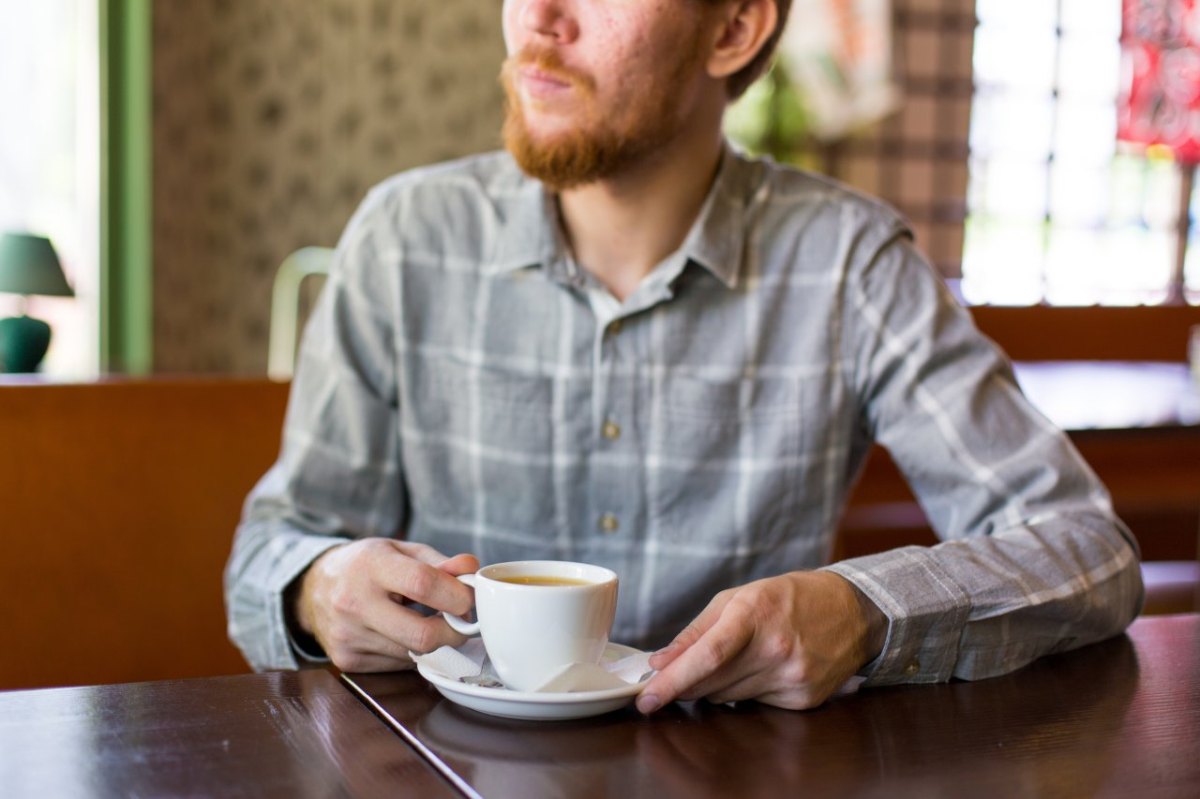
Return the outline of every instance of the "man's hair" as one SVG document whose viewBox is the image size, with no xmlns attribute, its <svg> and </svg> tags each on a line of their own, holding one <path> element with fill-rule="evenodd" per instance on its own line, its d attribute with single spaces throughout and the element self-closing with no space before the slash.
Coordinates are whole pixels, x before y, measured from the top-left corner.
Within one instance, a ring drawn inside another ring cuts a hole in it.
<svg viewBox="0 0 1200 799">
<path fill-rule="evenodd" d="M 727 87 L 728 95 L 731 101 L 740 97 L 753 82 L 765 72 L 769 65 L 786 24 L 792 0 L 774 0 L 777 10 L 777 23 L 775 29 L 754 58 L 742 69 L 729 77 Z M 702 0 L 705 4 L 718 5 L 728 3 L 732 0 Z"/>
</svg>

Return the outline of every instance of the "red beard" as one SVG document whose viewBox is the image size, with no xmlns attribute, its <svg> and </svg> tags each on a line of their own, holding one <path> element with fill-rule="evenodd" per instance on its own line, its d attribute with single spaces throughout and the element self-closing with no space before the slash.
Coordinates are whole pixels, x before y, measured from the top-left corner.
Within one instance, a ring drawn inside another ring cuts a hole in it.
<svg viewBox="0 0 1200 799">
<path fill-rule="evenodd" d="M 554 51 L 524 51 L 505 60 L 500 76 L 507 98 L 503 135 L 505 146 L 525 173 L 557 192 L 612 177 L 669 143 L 679 133 L 678 87 L 696 66 L 698 47 L 684 54 L 677 67 L 666 79 L 655 97 L 639 97 L 634 108 L 619 109 L 616 115 L 621 121 L 616 123 L 600 114 L 595 102 L 595 84 L 589 77 L 568 69 Z M 516 84 L 518 69 L 532 66 L 572 86 L 584 110 L 571 130 L 548 137 L 535 137 L 529 127 Z"/>
</svg>

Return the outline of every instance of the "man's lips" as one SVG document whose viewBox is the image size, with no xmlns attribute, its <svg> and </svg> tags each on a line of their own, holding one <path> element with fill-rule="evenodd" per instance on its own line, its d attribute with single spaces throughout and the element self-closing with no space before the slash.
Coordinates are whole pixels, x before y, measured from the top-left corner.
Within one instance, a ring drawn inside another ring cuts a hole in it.
<svg viewBox="0 0 1200 799">
<path fill-rule="evenodd" d="M 572 88 L 572 82 L 568 79 L 545 70 L 534 67 L 526 67 L 519 71 L 521 82 L 525 90 L 535 95 L 551 95 L 566 91 Z"/>
<path fill-rule="evenodd" d="M 522 69 L 522 75 L 531 80 L 542 81 L 566 86 L 571 84 L 570 79 L 558 73 L 534 66 L 530 66 Z"/>
</svg>

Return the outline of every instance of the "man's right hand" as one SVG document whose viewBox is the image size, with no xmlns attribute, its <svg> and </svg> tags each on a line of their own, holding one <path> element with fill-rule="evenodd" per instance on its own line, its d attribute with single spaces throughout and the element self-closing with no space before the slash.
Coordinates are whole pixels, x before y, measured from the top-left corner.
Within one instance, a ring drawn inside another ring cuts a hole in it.
<svg viewBox="0 0 1200 799">
<path fill-rule="evenodd" d="M 317 558 L 302 577 L 294 609 L 296 622 L 307 633 L 312 634 L 338 668 L 350 672 L 394 671 L 413 667 L 409 652 L 426 653 L 445 645 L 460 646 L 466 639 L 451 629 L 440 615 L 424 616 L 405 605 L 413 603 L 463 616 L 473 607 L 473 592 L 455 576 L 475 572 L 480 566 L 474 555 L 462 554 L 448 558 L 427 545 L 384 538 L 366 538 L 330 549 Z"/>
</svg>

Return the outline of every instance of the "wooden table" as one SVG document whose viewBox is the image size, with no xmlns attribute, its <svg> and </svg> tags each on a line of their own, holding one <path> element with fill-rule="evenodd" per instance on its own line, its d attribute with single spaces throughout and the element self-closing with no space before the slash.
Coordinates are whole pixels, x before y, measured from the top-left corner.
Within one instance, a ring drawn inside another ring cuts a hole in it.
<svg viewBox="0 0 1200 799">
<path fill-rule="evenodd" d="M 950 797 L 1077 796 L 1200 797 L 1200 615 L 1140 618 L 1125 636 L 1069 653 L 1046 658 L 1011 675 L 979 682 L 864 690 L 808 712 L 784 711 L 748 703 L 735 708 L 696 703 L 673 706 L 646 720 L 630 709 L 594 719 L 569 722 L 521 722 L 488 717 L 449 703 L 414 673 L 342 677 L 468 795 L 493 799 L 543 797 L 762 797 L 807 796 Z"/>
<path fill-rule="evenodd" d="M 0 795 L 7 797 L 130 796 L 315 796 L 472 797 L 538 799 L 545 797 L 733 797 L 834 796 L 925 797 L 1095 796 L 1200 797 L 1200 615 L 1141 618 L 1126 636 L 1042 661 L 1008 676 L 980 682 L 865 690 L 807 712 L 782 711 L 747 702 L 735 708 L 697 703 L 674 705 L 646 720 L 631 709 L 596 718 L 569 722 L 517 722 L 485 716 L 446 702 L 416 674 L 343 675 L 344 685 L 326 670 L 0 693 Z M 353 694 L 379 709 L 382 720 Z"/>
<path fill-rule="evenodd" d="M 311 671 L 0 693 L 0 797 L 166 796 L 411 797 L 435 799 L 458 795 L 432 768 L 363 705 L 329 671 Z"/>
</svg>

